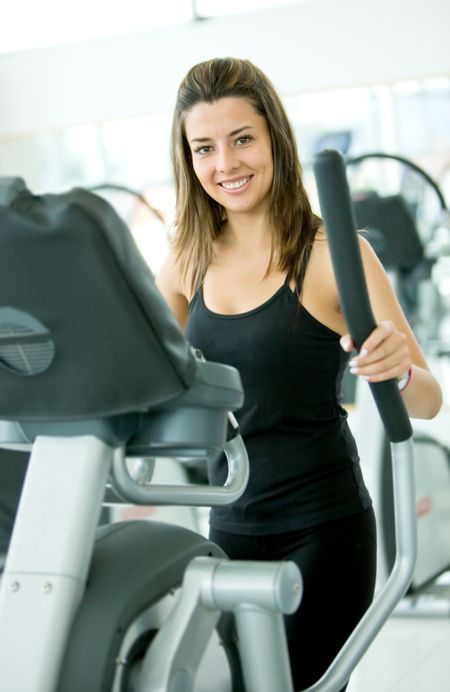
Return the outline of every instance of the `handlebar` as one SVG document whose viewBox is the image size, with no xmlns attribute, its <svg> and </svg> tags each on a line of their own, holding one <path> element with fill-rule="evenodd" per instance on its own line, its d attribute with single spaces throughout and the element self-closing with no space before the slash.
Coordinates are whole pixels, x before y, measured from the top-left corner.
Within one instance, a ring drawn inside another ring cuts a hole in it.
<svg viewBox="0 0 450 692">
<path fill-rule="evenodd" d="M 217 506 L 230 504 L 237 500 L 242 494 L 247 486 L 249 475 L 249 462 L 247 452 L 243 441 L 234 422 L 233 414 L 228 414 L 230 427 L 235 430 L 235 435 L 226 442 L 224 449 L 228 464 L 228 475 L 224 486 L 212 486 L 195 484 L 189 485 L 158 485 L 145 482 L 140 483 L 130 475 L 127 465 L 123 447 L 116 450 L 112 467 L 112 486 L 115 492 L 125 501 L 138 504 L 154 505 Z"/>
<path fill-rule="evenodd" d="M 318 188 L 319 201 L 327 236 L 344 316 L 354 343 L 358 349 L 377 325 L 371 309 L 357 237 L 355 219 L 346 175 L 344 159 L 338 151 L 326 150 L 316 155 L 313 166 Z M 389 440 L 393 442 L 401 442 L 412 436 L 411 424 L 395 380 L 390 380 L 369 384 Z"/>
</svg>

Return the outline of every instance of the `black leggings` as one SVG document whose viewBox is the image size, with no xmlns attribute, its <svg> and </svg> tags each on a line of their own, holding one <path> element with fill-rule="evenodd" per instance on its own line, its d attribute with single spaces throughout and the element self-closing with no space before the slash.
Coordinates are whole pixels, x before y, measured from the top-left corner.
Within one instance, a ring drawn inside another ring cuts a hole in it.
<svg viewBox="0 0 450 692">
<path fill-rule="evenodd" d="M 285 618 L 294 689 L 301 690 L 315 683 L 326 670 L 372 601 L 374 592 L 376 571 L 376 530 L 374 512 L 370 509 L 335 521 L 325 523 L 312 528 L 274 535 L 239 535 L 212 529 L 209 537 L 224 550 L 230 559 L 265 560 L 290 560 L 296 563 L 301 570 L 303 582 L 303 597 L 298 610 Z"/>
</svg>

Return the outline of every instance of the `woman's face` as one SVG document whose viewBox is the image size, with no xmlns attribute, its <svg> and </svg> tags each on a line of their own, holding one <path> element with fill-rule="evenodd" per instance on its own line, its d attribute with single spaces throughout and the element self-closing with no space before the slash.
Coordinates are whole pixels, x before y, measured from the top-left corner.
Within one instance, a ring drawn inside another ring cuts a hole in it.
<svg viewBox="0 0 450 692">
<path fill-rule="evenodd" d="M 185 115 L 185 133 L 192 154 L 193 168 L 198 179 L 207 194 L 224 207 L 230 213 L 264 211 L 268 209 L 269 195 L 273 178 L 272 144 L 266 121 L 245 98 L 238 97 L 226 97 L 211 103 L 199 102 Z"/>
</svg>

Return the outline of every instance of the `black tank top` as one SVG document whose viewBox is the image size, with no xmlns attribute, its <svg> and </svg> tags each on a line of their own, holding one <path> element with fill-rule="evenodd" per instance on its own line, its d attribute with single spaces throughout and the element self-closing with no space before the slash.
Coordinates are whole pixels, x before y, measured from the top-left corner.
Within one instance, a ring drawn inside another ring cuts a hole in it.
<svg viewBox="0 0 450 692">
<path fill-rule="evenodd" d="M 298 296 L 285 282 L 270 299 L 255 309 L 236 315 L 223 315 L 212 312 L 205 305 L 201 287 L 195 294 L 190 304 L 186 335 L 191 344 L 202 351 L 207 360 L 226 363 L 235 367 L 240 371 L 244 389 L 245 400 L 243 408 L 236 413 L 250 459 L 250 478 L 248 486 L 242 497 L 230 507 L 214 508 L 211 512 L 211 525 L 217 529 L 246 535 L 277 533 L 305 528 L 369 508 L 371 501 L 362 478 L 356 446 L 348 426 L 346 412 L 341 406 L 341 383 L 348 356 L 340 347 L 339 335 L 314 318 L 299 302 Z M 209 463 L 209 479 L 212 484 L 223 484 L 227 474 L 224 454 Z"/>
</svg>

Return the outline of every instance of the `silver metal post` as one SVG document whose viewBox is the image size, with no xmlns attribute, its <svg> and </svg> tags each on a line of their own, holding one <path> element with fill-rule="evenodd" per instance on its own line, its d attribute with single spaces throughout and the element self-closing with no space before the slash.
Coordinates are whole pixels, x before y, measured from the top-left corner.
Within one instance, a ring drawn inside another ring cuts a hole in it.
<svg viewBox="0 0 450 692">
<path fill-rule="evenodd" d="M 84 436 L 71 438 L 38 437 L 33 448 L 17 515 L 0 590 L 0 688 L 5 691 L 36 692 L 55 692 L 64 650 L 74 615 L 83 594 L 107 477 L 112 459 L 112 449 L 94 437 Z"/>
<path fill-rule="evenodd" d="M 413 463 L 412 438 L 404 442 L 391 444 L 395 513 L 396 559 L 389 578 L 362 619 L 322 678 L 302 692 L 335 692 L 347 682 L 353 670 L 397 604 L 404 595 L 410 583 L 415 565 L 417 550 L 416 511 L 416 500 Z"/>
<path fill-rule="evenodd" d="M 268 611 L 254 606 L 243 605 L 236 608 L 235 613 L 238 636 L 239 647 L 245 683 L 246 692 L 273 692 L 279 690 L 285 692 L 293 692 L 293 688 L 284 622 L 282 614 Z"/>
</svg>

